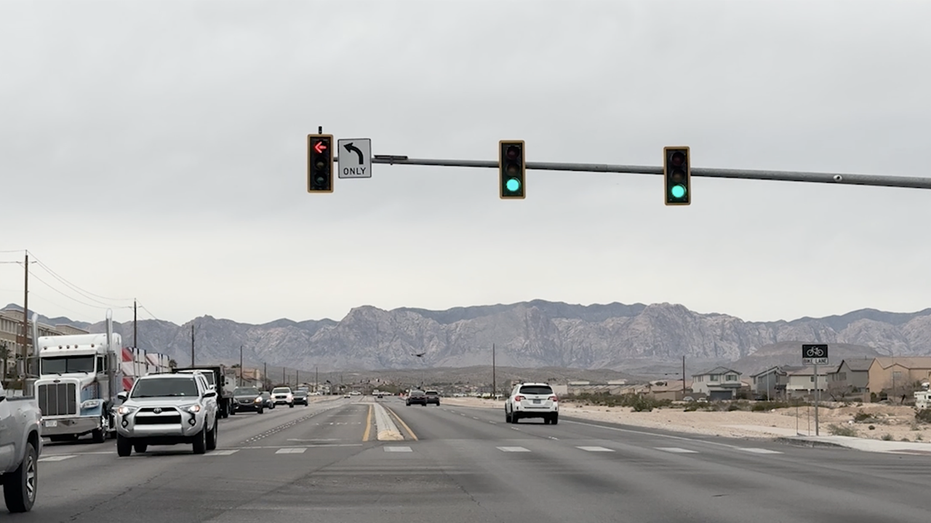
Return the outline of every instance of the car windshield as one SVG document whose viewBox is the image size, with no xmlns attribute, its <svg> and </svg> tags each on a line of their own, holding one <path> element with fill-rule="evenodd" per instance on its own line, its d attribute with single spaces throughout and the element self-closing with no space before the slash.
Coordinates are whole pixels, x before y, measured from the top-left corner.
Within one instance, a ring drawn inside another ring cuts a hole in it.
<svg viewBox="0 0 931 523">
<path fill-rule="evenodd" d="M 199 393 L 196 383 L 194 379 L 166 378 L 155 378 L 151 379 L 141 379 L 137 381 L 132 391 L 131 398 L 162 397 L 175 397 L 186 396 L 197 397 Z"/>
<path fill-rule="evenodd" d="M 553 394 L 553 390 L 550 386 L 540 385 L 526 385 L 521 387 L 519 393 L 523 394 L 542 395 L 549 395 Z"/>
<path fill-rule="evenodd" d="M 271 392 L 274 394 L 284 394 L 289 393 L 291 392 L 289 388 L 276 388 Z"/>
<path fill-rule="evenodd" d="M 254 388 L 238 388 L 234 390 L 234 395 L 259 395 L 258 389 Z"/>
<path fill-rule="evenodd" d="M 423 396 L 426 394 L 422 391 L 413 391 L 409 394 L 412 396 Z"/>
<path fill-rule="evenodd" d="M 428 391 L 427 390 L 426 395 L 431 396 L 438 396 L 438 392 L 436 391 Z"/>
<path fill-rule="evenodd" d="M 42 374 L 54 374 L 84 372 L 89 373 L 94 372 L 94 355 L 85 355 L 83 356 L 70 356 L 42 358 L 40 362 Z"/>
<path fill-rule="evenodd" d="M 299 390 L 295 392 L 294 395 L 299 396 L 305 396 L 307 395 L 307 391 Z"/>
</svg>

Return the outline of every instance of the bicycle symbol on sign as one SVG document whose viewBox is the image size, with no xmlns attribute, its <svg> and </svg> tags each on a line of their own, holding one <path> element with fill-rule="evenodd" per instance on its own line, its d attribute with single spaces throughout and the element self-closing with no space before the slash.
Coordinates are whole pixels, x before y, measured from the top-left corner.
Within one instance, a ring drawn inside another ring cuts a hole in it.
<svg viewBox="0 0 931 523">
<path fill-rule="evenodd" d="M 810 347 L 807 351 L 807 357 L 814 358 L 818 358 L 823 357 L 825 352 L 823 348 L 819 347 Z"/>
</svg>

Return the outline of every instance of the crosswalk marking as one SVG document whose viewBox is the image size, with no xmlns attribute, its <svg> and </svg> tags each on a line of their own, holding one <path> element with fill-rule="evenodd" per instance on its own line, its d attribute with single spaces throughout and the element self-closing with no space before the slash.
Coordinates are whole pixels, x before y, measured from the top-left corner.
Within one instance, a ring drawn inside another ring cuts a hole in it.
<svg viewBox="0 0 931 523">
<path fill-rule="evenodd" d="M 307 448 L 281 448 L 276 451 L 276 454 L 300 454 L 305 452 Z"/>
<path fill-rule="evenodd" d="M 384 452 L 412 452 L 412 451 L 411 447 L 403 446 L 388 446 L 384 447 Z"/>
<path fill-rule="evenodd" d="M 697 451 L 680 448 L 672 447 L 657 447 L 654 449 L 674 453 L 697 453 Z"/>
<path fill-rule="evenodd" d="M 614 452 L 614 450 L 603 447 L 597 446 L 580 446 L 576 448 L 586 451 L 591 452 Z"/>
<path fill-rule="evenodd" d="M 237 450 L 216 450 L 206 454 L 204 455 L 208 456 L 226 456 L 231 455 L 237 452 L 238 452 L 238 448 Z M 286 449 L 280 449 L 283 450 L 288 450 Z"/>
<path fill-rule="evenodd" d="M 740 448 L 739 450 L 747 452 L 755 453 L 760 454 L 782 454 L 782 452 L 761 448 Z"/>
<path fill-rule="evenodd" d="M 523 447 L 498 447 L 496 448 L 504 452 L 529 452 L 531 451 Z"/>
<path fill-rule="evenodd" d="M 36 461 L 41 462 L 52 462 L 63 461 L 77 456 L 73 455 L 52 455 L 50 456 L 41 457 Z"/>
</svg>

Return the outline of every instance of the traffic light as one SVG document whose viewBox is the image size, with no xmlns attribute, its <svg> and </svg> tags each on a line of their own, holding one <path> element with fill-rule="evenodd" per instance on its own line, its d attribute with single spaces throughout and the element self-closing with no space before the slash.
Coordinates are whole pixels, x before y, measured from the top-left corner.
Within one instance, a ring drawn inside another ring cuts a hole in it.
<svg viewBox="0 0 931 523">
<path fill-rule="evenodd" d="M 689 147 L 685 146 L 678 147 L 664 147 L 664 168 L 665 190 L 665 205 L 690 205 L 690 160 Z"/>
<path fill-rule="evenodd" d="M 308 138 L 308 192 L 333 193 L 333 135 L 326 134 L 310 134 Z"/>
<path fill-rule="evenodd" d="M 523 140 L 500 140 L 499 145 L 500 196 L 501 199 L 525 199 L 525 145 Z"/>
</svg>

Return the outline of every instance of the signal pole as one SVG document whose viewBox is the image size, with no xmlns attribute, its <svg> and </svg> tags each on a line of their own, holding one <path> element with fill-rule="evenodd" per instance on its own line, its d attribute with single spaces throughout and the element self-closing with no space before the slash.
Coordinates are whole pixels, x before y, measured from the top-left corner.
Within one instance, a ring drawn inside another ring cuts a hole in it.
<svg viewBox="0 0 931 523">
<path fill-rule="evenodd" d="M 194 323 L 192 320 L 191 331 L 191 366 L 194 367 L 195 365 L 195 358 L 194 339 L 195 341 L 194 334 Z"/>
<path fill-rule="evenodd" d="M 29 265 L 28 250 L 25 255 L 24 270 L 25 275 L 24 288 L 24 298 L 22 352 L 22 386 L 23 394 L 25 394 L 27 372 L 28 350 L 28 335 L 29 331 L 28 326 L 28 274 L 29 276 L 28 267 Z"/>
</svg>

